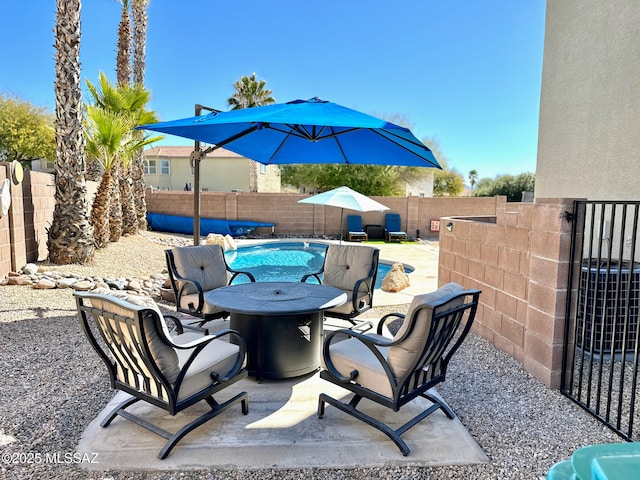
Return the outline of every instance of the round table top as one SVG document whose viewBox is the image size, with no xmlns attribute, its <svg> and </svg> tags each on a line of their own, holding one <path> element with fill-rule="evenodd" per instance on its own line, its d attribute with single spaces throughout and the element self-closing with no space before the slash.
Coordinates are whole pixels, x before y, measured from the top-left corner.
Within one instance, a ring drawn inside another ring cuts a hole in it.
<svg viewBox="0 0 640 480">
<path fill-rule="evenodd" d="M 285 314 L 298 314 L 311 313 L 341 305 L 347 301 L 347 296 L 343 291 L 333 287 L 300 282 L 253 282 L 218 288 L 205 294 L 205 302 L 232 312 L 238 313 L 264 315 Z"/>
</svg>

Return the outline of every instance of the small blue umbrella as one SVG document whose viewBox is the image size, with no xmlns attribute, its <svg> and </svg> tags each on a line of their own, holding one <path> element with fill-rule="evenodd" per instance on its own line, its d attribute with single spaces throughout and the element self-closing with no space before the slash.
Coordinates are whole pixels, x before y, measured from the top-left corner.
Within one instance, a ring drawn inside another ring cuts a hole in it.
<svg viewBox="0 0 640 480">
<path fill-rule="evenodd" d="M 202 106 L 196 105 L 196 117 L 145 125 L 136 128 L 165 133 L 195 140 L 194 152 L 192 158 L 194 169 L 194 243 L 199 243 L 200 200 L 199 195 L 199 163 L 205 154 L 222 147 L 263 164 L 361 164 L 441 168 L 430 149 L 416 138 L 409 129 L 331 102 L 315 98 L 308 100 L 297 100 L 286 103 L 223 112 L 214 110 L 210 114 L 199 116 Z M 200 150 L 200 141 L 211 145 L 204 150 Z"/>
</svg>

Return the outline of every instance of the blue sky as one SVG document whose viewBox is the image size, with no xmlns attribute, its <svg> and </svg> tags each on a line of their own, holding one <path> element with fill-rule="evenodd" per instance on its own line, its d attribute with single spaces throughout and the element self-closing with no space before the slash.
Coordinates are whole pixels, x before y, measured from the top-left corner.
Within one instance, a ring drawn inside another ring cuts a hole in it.
<svg viewBox="0 0 640 480">
<path fill-rule="evenodd" d="M 192 116 L 195 102 L 225 111 L 236 80 L 253 72 L 266 82 L 278 102 L 317 97 L 408 125 L 419 139 L 435 139 L 448 164 L 466 177 L 471 169 L 476 169 L 481 178 L 535 171 L 545 15 L 545 0 L 326 0 L 320 3 L 296 0 L 248 1 L 215 0 L 150 0 L 146 82 L 153 95 L 151 106 L 163 121 Z M 1 0 L 0 5 L 0 92 L 13 94 L 36 105 L 54 110 L 54 45 L 55 1 L 36 2 Z M 120 5 L 116 0 L 87 0 L 83 1 L 81 55 L 83 87 L 85 77 L 95 82 L 101 70 L 115 81 L 115 57 Z M 163 144 L 186 144 L 183 139 L 168 137 Z"/>
</svg>

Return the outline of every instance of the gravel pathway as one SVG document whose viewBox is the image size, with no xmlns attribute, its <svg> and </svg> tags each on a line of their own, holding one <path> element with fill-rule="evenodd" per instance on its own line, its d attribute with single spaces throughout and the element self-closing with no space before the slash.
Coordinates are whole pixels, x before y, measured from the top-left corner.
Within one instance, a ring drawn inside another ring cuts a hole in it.
<svg viewBox="0 0 640 480">
<path fill-rule="evenodd" d="M 551 391 L 524 370 L 520 364 L 477 335 L 471 334 L 451 363 L 448 380 L 437 388 L 492 461 L 484 465 L 442 467 L 338 470 L 334 469 L 240 471 L 233 473 L 215 470 L 175 472 L 86 472 L 78 463 L 81 459 L 73 457 L 74 448 L 84 429 L 104 407 L 112 395 L 105 369 L 80 330 L 70 289 L 36 290 L 28 286 L 0 286 L 0 364 L 3 374 L 0 392 L 0 479 L 56 478 L 75 479 L 173 479 L 184 478 L 207 479 L 399 479 L 542 479 L 553 463 L 568 458 L 575 449 L 590 444 L 622 441 L 617 436 L 556 391 Z M 168 244 L 188 243 L 188 239 L 151 232 L 125 238 L 99 251 L 90 265 L 55 267 L 60 270 L 86 275 L 147 277 L 164 271 L 164 250 Z M 407 307 L 403 305 L 392 310 L 401 311 Z"/>
</svg>

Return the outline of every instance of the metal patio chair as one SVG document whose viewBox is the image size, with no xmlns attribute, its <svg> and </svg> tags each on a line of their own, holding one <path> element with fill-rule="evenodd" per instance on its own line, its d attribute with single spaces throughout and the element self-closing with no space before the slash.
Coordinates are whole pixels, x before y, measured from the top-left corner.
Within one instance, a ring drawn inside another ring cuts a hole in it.
<svg viewBox="0 0 640 480">
<path fill-rule="evenodd" d="M 325 317 L 337 318 L 346 320 L 358 329 L 367 330 L 372 327 L 371 322 L 359 322 L 354 318 L 372 308 L 375 285 L 379 261 L 379 249 L 367 246 L 355 245 L 329 245 L 326 250 L 324 264 L 320 271 L 306 275 L 302 278 L 302 282 L 306 282 L 309 278 L 313 277 L 321 284 L 338 288 L 347 294 L 348 301 L 343 305 L 325 310 Z"/>
<path fill-rule="evenodd" d="M 255 282 L 254 276 L 248 272 L 231 269 L 226 262 L 223 249 L 219 244 L 176 247 L 165 251 L 169 278 L 174 292 L 177 311 L 201 318 L 197 324 L 201 326 L 210 320 L 227 317 L 230 313 L 205 302 L 204 293 L 228 285 L 239 275 L 246 275 L 251 282 Z"/>
<path fill-rule="evenodd" d="M 87 292 L 76 292 L 75 295 L 81 326 L 89 341 L 107 367 L 112 388 L 125 392 L 130 395 L 110 412 L 100 423 L 105 428 L 119 415 L 168 440 L 157 455 L 163 460 L 181 439 L 194 429 L 220 414 L 240 401 L 243 414 L 248 414 L 248 398 L 245 391 L 222 403 L 218 403 L 214 395 L 248 375 L 245 367 L 245 344 L 243 338 L 233 330 L 222 330 L 212 335 L 204 335 L 200 332 L 185 332 L 178 318 L 172 317 L 178 335 L 172 337 L 162 314 L 153 300 L 147 297 L 129 295 L 104 289 L 105 293 Z M 130 405 L 143 401 L 165 410 L 172 416 L 203 400 L 211 409 L 173 434 L 126 410 Z"/>
<path fill-rule="evenodd" d="M 384 316 L 379 321 L 376 334 L 364 334 L 347 329 L 331 332 L 326 335 L 323 347 L 321 378 L 352 392 L 351 400 L 347 404 L 324 393 L 319 394 L 318 417 L 322 418 L 325 412 L 325 402 L 381 431 L 391 439 L 406 457 L 411 450 L 400 436 L 436 410 L 442 410 L 448 418 L 453 419 L 455 415 L 449 406 L 439 397 L 428 391 L 445 380 L 448 363 L 469 332 L 477 309 L 480 290 L 467 290 L 454 283 L 450 283 L 433 292 L 414 297 L 406 315 L 392 313 Z M 396 411 L 418 397 L 425 398 L 431 403 L 429 407 L 400 427 L 395 429 L 356 408 L 363 397 Z M 392 339 L 382 335 L 390 320 L 399 320 L 403 322 Z"/>
</svg>

